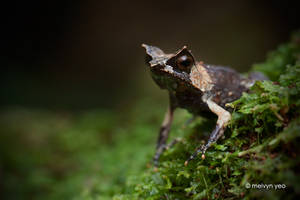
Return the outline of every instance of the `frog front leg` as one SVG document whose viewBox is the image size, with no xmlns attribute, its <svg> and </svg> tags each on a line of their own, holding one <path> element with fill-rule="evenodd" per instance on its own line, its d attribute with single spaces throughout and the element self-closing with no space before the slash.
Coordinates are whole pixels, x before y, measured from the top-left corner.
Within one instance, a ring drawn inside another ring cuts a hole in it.
<svg viewBox="0 0 300 200">
<path fill-rule="evenodd" d="M 223 135 L 227 124 L 230 120 L 231 118 L 231 114 L 220 106 L 214 102 L 210 99 L 209 99 L 205 101 L 207 104 L 210 110 L 218 116 L 218 118 L 216 126 L 212 133 L 211 133 L 207 143 L 198 148 L 197 149 L 189 158 L 186 162 L 185 160 L 185 165 L 187 165 L 189 161 L 194 159 L 200 152 L 202 153 L 202 157 L 204 157 L 204 155 L 207 149 L 214 143 Z"/>
<path fill-rule="evenodd" d="M 171 98 L 170 97 L 170 102 L 163 121 L 159 131 L 159 136 L 157 142 L 156 152 L 154 158 L 153 157 L 154 165 L 157 166 L 158 166 L 160 156 L 166 148 L 166 141 L 167 141 L 171 126 L 173 120 L 173 116 L 175 108 L 176 108 L 173 103 Z"/>
</svg>

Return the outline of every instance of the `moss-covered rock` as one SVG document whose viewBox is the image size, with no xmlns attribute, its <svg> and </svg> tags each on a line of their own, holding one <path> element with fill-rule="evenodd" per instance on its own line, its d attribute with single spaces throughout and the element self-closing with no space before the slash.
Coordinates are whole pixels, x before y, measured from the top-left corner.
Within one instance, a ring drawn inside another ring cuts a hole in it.
<svg viewBox="0 0 300 200">
<path fill-rule="evenodd" d="M 195 122 L 188 128 L 176 131 L 184 133 L 183 141 L 172 149 L 168 150 L 162 157 L 160 165 L 156 171 L 151 168 L 134 177 L 129 177 L 127 184 L 127 194 L 117 195 L 113 199 L 234 199 L 244 198 L 248 199 L 257 198 L 280 199 L 292 199 L 300 194 L 300 176 L 299 172 L 300 162 L 300 142 L 300 121 L 299 117 L 300 105 L 300 39 L 299 34 L 294 36 L 291 42 L 281 46 L 275 51 L 270 53 L 265 63 L 254 65 L 253 70 L 258 70 L 269 76 L 272 81 L 257 82 L 251 89 L 251 93 L 244 93 L 240 99 L 230 104 L 234 109 L 232 120 L 225 134 L 225 138 L 209 149 L 204 160 L 200 158 L 192 162 L 187 167 L 183 166 L 186 159 L 202 141 L 202 137 L 211 127 L 205 120 Z"/>
</svg>

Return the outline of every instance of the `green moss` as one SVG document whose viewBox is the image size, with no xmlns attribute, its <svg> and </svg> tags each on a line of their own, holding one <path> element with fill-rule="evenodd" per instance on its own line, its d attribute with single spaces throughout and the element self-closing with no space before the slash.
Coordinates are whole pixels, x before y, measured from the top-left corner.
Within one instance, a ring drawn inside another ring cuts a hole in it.
<svg viewBox="0 0 300 200">
<path fill-rule="evenodd" d="M 188 129 L 175 131 L 186 133 L 182 142 L 162 155 L 160 166 L 156 172 L 151 168 L 144 172 L 137 178 L 127 184 L 126 188 L 131 188 L 130 193 L 123 195 L 116 195 L 113 199 L 212 199 L 219 198 L 223 199 L 258 198 L 278 199 L 280 198 L 291 199 L 300 194 L 300 183 L 299 170 L 300 160 L 297 156 L 299 152 L 300 128 L 299 112 L 300 92 L 300 46 L 299 39 L 295 37 L 291 43 L 281 46 L 269 55 L 266 62 L 254 65 L 253 69 L 261 71 L 277 82 L 268 81 L 258 82 L 251 88 L 251 93 L 244 93 L 240 99 L 230 104 L 234 109 L 231 122 L 226 133 L 226 139 L 221 140 L 209 149 L 204 160 L 199 158 L 192 162 L 187 167 L 183 164 L 186 159 L 202 141 L 199 135 L 208 129 L 202 127 L 207 124 L 203 121 L 192 124 Z M 261 187 L 253 184 L 268 184 L 270 189 L 246 188 L 249 183 L 251 187 Z M 274 184 L 283 184 L 284 189 L 278 189 L 279 185 Z"/>
<path fill-rule="evenodd" d="M 157 131 L 153 124 L 159 123 L 157 116 L 163 115 L 162 111 L 152 112 L 154 116 L 149 115 L 143 116 L 140 112 L 141 107 L 137 105 L 127 116 L 120 116 L 118 111 L 113 112 L 101 110 L 79 114 L 57 113 L 43 111 L 18 109 L 1 112 L 0 117 L 0 155 L 1 186 L 2 192 L 0 196 L 4 199 L 111 199 L 114 194 L 127 191 L 123 188 L 127 177 L 135 172 L 145 170 L 145 165 L 151 158 L 155 141 L 152 133 Z M 136 120 L 135 115 L 141 116 Z"/>
</svg>

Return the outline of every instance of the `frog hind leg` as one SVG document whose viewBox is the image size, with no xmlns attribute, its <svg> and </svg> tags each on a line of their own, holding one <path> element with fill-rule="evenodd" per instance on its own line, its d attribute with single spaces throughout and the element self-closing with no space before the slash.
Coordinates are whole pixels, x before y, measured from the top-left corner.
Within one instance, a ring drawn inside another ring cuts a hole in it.
<svg viewBox="0 0 300 200">
<path fill-rule="evenodd" d="M 159 134 L 157 142 L 156 152 L 154 158 L 153 157 L 154 166 L 158 166 L 159 162 L 160 155 L 162 154 L 167 147 L 166 142 L 167 141 L 171 126 L 173 120 L 173 116 L 175 108 L 174 105 L 173 107 L 171 102 L 166 112 L 164 119 L 160 128 Z"/>
<path fill-rule="evenodd" d="M 229 122 L 231 118 L 231 114 L 220 106 L 216 104 L 216 103 L 209 99 L 206 102 L 210 110 L 218 116 L 218 118 L 217 123 L 215 128 L 210 135 L 210 136 L 207 143 L 197 148 L 195 152 L 185 161 L 185 165 L 187 165 L 189 161 L 193 160 L 199 153 L 202 153 L 202 158 L 206 157 L 204 155 L 207 149 L 214 143 L 222 136 L 223 136 L 227 123 Z"/>
</svg>

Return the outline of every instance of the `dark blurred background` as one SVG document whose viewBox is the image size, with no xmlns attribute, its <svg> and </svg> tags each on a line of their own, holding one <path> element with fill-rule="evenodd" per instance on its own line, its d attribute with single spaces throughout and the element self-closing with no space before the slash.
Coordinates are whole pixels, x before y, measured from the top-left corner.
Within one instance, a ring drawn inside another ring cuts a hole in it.
<svg viewBox="0 0 300 200">
<path fill-rule="evenodd" d="M 74 110 L 98 107 L 112 107 L 125 105 L 146 92 L 152 90 L 146 95 L 154 95 L 160 92 L 151 79 L 144 63 L 144 50 L 139 46 L 143 43 L 157 45 L 167 52 L 173 52 L 185 45 L 189 47 L 198 59 L 210 64 L 227 65 L 231 66 L 242 72 L 247 71 L 253 63 L 263 61 L 267 52 L 273 49 L 279 44 L 288 40 L 291 32 L 299 28 L 298 5 L 289 1 L 173 1 L 13 1 L 1 6 L 1 66 L 0 79 L 1 107 L 19 106 Z"/>
</svg>

